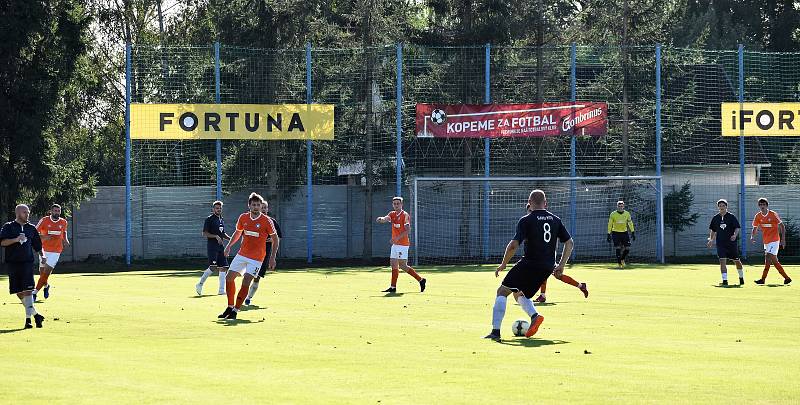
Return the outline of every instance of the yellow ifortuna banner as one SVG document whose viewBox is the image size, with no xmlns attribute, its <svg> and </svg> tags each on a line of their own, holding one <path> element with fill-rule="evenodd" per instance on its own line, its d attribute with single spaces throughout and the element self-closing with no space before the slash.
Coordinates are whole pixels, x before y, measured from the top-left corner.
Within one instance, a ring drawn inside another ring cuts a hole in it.
<svg viewBox="0 0 800 405">
<path fill-rule="evenodd" d="M 722 136 L 800 136 L 800 103 L 721 103 L 721 110 Z"/>
<path fill-rule="evenodd" d="M 334 106 L 326 104 L 294 104 L 272 105 L 250 104 L 131 104 L 130 133 L 131 139 L 170 140 L 217 139 L 290 140 L 294 139 L 317 140 L 334 140 Z"/>
</svg>

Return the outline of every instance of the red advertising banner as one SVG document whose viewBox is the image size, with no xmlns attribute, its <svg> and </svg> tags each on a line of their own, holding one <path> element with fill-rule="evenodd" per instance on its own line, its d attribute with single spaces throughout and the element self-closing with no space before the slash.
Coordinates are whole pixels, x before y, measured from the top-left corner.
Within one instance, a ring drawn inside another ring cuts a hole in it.
<svg viewBox="0 0 800 405">
<path fill-rule="evenodd" d="M 454 105 L 417 103 L 416 108 L 416 132 L 418 137 L 458 137 L 481 138 L 525 137 L 542 137 L 566 135 L 591 136 L 605 136 L 607 132 L 607 102 L 558 102 L 552 103 L 518 104 Z"/>
</svg>

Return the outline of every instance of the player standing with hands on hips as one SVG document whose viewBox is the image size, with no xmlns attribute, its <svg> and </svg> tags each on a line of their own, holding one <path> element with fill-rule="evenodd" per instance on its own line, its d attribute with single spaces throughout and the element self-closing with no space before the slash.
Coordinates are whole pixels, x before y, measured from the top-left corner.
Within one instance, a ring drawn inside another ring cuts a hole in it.
<svg viewBox="0 0 800 405">
<path fill-rule="evenodd" d="M 10 294 L 16 294 L 24 306 L 26 314 L 25 329 L 32 328 L 31 317 L 33 317 L 37 328 L 41 328 L 45 318 L 35 310 L 32 293 L 35 287 L 33 274 L 34 264 L 34 250 L 39 254 L 41 263 L 46 265 L 46 259 L 42 250 L 42 243 L 39 233 L 33 225 L 28 222 L 30 211 L 28 206 L 21 204 L 16 206 L 15 213 L 16 219 L 3 225 L 0 229 L 0 246 L 5 247 L 5 259 L 8 275 Z"/>
</svg>

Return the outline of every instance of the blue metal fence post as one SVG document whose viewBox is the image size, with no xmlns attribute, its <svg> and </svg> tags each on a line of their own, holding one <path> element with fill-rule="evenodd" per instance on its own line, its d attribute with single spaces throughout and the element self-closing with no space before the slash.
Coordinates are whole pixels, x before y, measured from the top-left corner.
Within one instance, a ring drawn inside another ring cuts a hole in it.
<svg viewBox="0 0 800 405">
<path fill-rule="evenodd" d="M 222 165 L 221 140 L 217 138 L 216 143 L 216 200 L 222 200 Z M 214 42 L 215 62 L 215 103 L 219 104 L 221 102 L 220 85 L 220 46 L 219 42 Z"/>
<path fill-rule="evenodd" d="M 656 180 L 656 191 L 657 195 L 656 202 L 657 233 L 656 244 L 656 252 L 657 258 L 662 264 L 665 263 L 663 242 L 664 243 L 663 201 L 662 178 L 661 180 L 662 170 L 661 131 L 662 133 L 661 110 L 662 107 L 661 102 L 662 93 L 661 82 L 661 63 L 662 51 L 661 44 L 656 44 L 656 64 L 655 68 L 656 92 L 655 118 L 656 128 L 655 138 L 656 156 L 656 176 L 659 176 Z"/>
<path fill-rule="evenodd" d="M 577 199 L 576 180 L 570 180 L 570 232 L 574 237 L 577 229 Z M 576 87 L 576 44 L 573 42 L 570 47 L 570 99 L 574 104 L 577 100 Z M 576 163 L 576 135 L 573 128 L 570 141 L 570 177 L 574 178 L 577 176 Z M 574 259 L 576 255 L 576 250 L 572 251 L 571 259 Z"/>
<path fill-rule="evenodd" d="M 491 194 L 489 178 L 490 176 L 490 138 L 486 137 L 484 140 L 484 175 L 487 179 L 484 184 L 483 230 L 483 255 L 485 260 L 488 260 L 489 254 L 490 232 L 490 194 Z M 488 42 L 485 46 L 485 87 L 484 102 L 487 104 L 491 103 L 491 91 L 490 87 L 491 81 L 490 75 L 491 71 L 491 46 Z"/>
<path fill-rule="evenodd" d="M 740 124 L 741 129 L 739 139 L 740 181 L 739 218 L 741 218 L 742 223 L 746 223 L 746 201 L 745 156 L 745 145 L 743 125 Z M 740 104 L 740 112 L 742 109 L 742 104 L 744 101 L 744 60 L 743 53 L 744 45 L 738 44 L 738 101 Z M 747 239 L 743 233 L 741 236 L 741 255 L 746 258 L 747 254 Z"/>
<path fill-rule="evenodd" d="M 312 144 L 312 140 L 307 140 L 306 145 L 307 149 L 306 153 L 307 197 L 307 231 L 306 235 L 307 243 L 307 262 L 312 263 L 313 245 L 313 212 L 312 208 L 313 200 L 312 175 L 312 162 L 313 164 Z M 312 104 L 312 75 L 311 43 L 306 44 L 306 104 Z"/>
<path fill-rule="evenodd" d="M 125 78 L 126 86 L 125 101 L 126 105 L 125 116 L 126 145 L 125 154 L 125 255 L 126 265 L 131 265 L 132 243 L 131 238 L 132 238 L 131 183 L 131 147 L 130 120 L 131 86 L 131 44 L 126 42 L 126 69 Z"/>
<path fill-rule="evenodd" d="M 402 93 L 403 84 L 402 67 L 403 63 L 402 44 L 398 43 L 396 46 L 396 196 L 402 196 L 402 166 L 403 162 L 402 155 L 402 113 L 403 91 Z"/>
</svg>

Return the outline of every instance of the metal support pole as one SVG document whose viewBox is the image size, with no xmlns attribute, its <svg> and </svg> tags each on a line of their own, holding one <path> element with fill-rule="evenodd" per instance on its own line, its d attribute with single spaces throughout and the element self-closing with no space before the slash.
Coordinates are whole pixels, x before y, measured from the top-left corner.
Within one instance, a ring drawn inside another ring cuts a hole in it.
<svg viewBox="0 0 800 405">
<path fill-rule="evenodd" d="M 656 155 L 656 175 L 658 178 L 656 181 L 656 189 L 658 194 L 656 200 L 657 230 L 656 251 L 657 259 L 661 264 L 665 263 L 664 250 L 664 230 L 662 180 L 662 155 L 661 144 L 662 130 L 661 113 L 662 109 L 661 100 L 662 96 L 661 79 L 661 65 L 662 51 L 661 44 L 656 44 L 656 103 L 655 107 L 656 131 L 655 135 Z"/>
<path fill-rule="evenodd" d="M 743 126 L 740 122 L 740 127 L 739 146 L 740 180 L 740 190 L 739 209 L 740 215 L 739 217 L 743 224 L 746 223 L 746 193 L 745 160 L 745 143 Z M 739 43 L 738 50 L 738 85 L 739 83 L 738 99 L 740 106 L 739 110 L 742 110 L 744 99 L 744 56 L 743 54 L 744 46 Z M 741 255 L 746 258 L 747 254 L 747 239 L 742 232 L 741 239 Z"/>
<path fill-rule="evenodd" d="M 221 140 L 217 138 L 216 143 L 216 200 L 222 200 L 222 165 Z M 219 42 L 214 42 L 215 62 L 215 103 L 219 104 L 221 102 L 220 85 L 220 46 Z"/>
<path fill-rule="evenodd" d="M 570 180 L 570 234 L 574 237 L 577 230 L 577 189 L 575 180 Z M 573 41 L 570 48 L 570 98 L 571 102 L 575 103 L 577 99 L 576 90 L 576 45 Z M 571 135 L 570 144 L 570 177 L 574 178 L 577 176 L 576 163 L 576 135 L 573 128 Z M 571 260 L 575 258 L 577 249 L 572 251 Z"/>
<path fill-rule="evenodd" d="M 306 234 L 307 244 L 307 262 L 312 263 L 313 245 L 313 211 L 312 207 L 313 201 L 312 172 L 313 157 L 312 150 L 313 145 L 311 140 L 306 140 L 306 158 L 307 162 L 306 166 L 307 184 L 307 230 Z M 312 104 L 312 74 L 311 44 L 306 44 L 306 104 Z"/>
<path fill-rule="evenodd" d="M 484 139 L 484 175 L 487 179 L 484 184 L 483 230 L 483 252 L 484 260 L 488 260 L 489 254 L 490 232 L 490 201 L 491 195 L 490 182 L 488 179 L 490 176 L 490 140 L 488 137 Z M 484 103 L 491 104 L 491 91 L 490 86 L 491 80 L 490 76 L 491 70 L 491 46 L 488 42 L 485 46 L 485 76 Z"/>
<path fill-rule="evenodd" d="M 403 162 L 402 153 L 402 122 L 403 82 L 402 70 L 403 62 L 402 44 L 398 43 L 396 46 L 396 192 L 395 196 L 402 196 L 402 166 Z"/>
<path fill-rule="evenodd" d="M 126 42 L 126 50 L 125 54 L 126 60 L 126 71 L 125 78 L 126 86 L 125 101 L 126 105 L 125 116 L 126 145 L 125 152 L 125 214 L 126 218 L 125 223 L 125 259 L 128 266 L 131 264 L 132 244 L 131 240 L 132 236 L 131 201 L 131 149 L 130 116 L 131 92 L 131 44 Z"/>
</svg>

